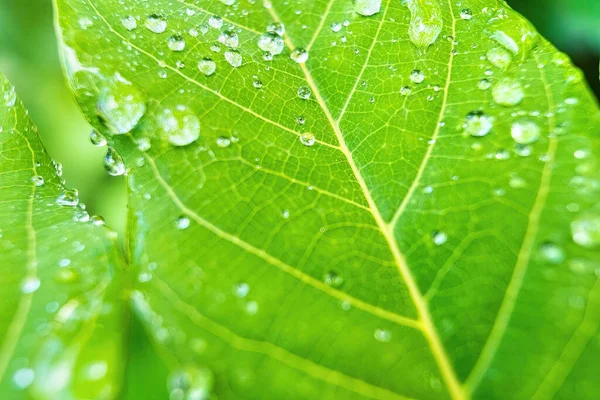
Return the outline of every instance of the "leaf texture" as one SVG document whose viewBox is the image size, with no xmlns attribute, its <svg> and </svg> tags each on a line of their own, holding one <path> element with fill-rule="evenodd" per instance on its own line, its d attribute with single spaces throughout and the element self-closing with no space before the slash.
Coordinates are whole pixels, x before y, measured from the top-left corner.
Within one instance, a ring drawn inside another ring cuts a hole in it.
<svg viewBox="0 0 600 400">
<path fill-rule="evenodd" d="M 0 289 L 3 295 L 0 310 L 0 397 L 4 399 L 113 399 L 118 393 L 123 372 L 122 357 L 123 308 L 121 304 L 119 284 L 115 283 L 117 273 L 123 266 L 123 259 L 114 234 L 91 223 L 78 222 L 89 218 L 82 207 L 61 206 L 56 203 L 67 191 L 60 177 L 59 167 L 48 157 L 30 120 L 13 87 L 0 74 Z"/>
<path fill-rule="evenodd" d="M 172 393 L 210 392 L 220 399 L 336 398 L 421 399 L 592 399 L 598 391 L 600 294 L 598 254 L 599 207 L 598 140 L 600 117 L 598 106 L 569 60 L 536 34 L 528 22 L 497 0 L 444 1 L 382 1 L 379 11 L 369 17 L 357 14 L 351 0 L 279 1 L 170 1 L 58 0 L 58 13 L 67 74 L 80 104 L 93 124 L 106 134 L 129 168 L 131 260 L 137 274 L 133 305 L 173 369 Z M 285 25 L 283 53 L 272 57 L 257 46 L 270 23 Z M 179 123 L 178 139 L 165 126 L 165 120 Z M 115 100 L 118 116 L 106 108 L 106 98 Z M 308 61 L 302 63 L 298 46 L 308 51 Z M 208 70 L 207 57 L 214 61 L 215 73 Z M 175 143 L 182 135 L 191 138 L 189 143 Z M 192 137 L 198 121 L 200 138 Z"/>
</svg>

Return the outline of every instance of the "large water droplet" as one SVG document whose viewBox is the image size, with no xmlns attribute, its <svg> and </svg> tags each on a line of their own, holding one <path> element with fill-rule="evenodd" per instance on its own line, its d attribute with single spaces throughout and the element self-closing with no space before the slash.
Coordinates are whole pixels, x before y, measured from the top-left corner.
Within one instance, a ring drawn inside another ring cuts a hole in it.
<svg viewBox="0 0 600 400">
<path fill-rule="evenodd" d="M 236 50 L 227 50 L 224 55 L 224 56 L 226 60 L 232 67 L 237 68 L 241 66 L 243 62 L 243 59 L 241 53 L 240 53 Z"/>
<path fill-rule="evenodd" d="M 441 10 L 438 1 L 434 0 L 407 0 L 407 5 L 411 13 L 411 18 L 408 31 L 409 37 L 414 46 L 420 49 L 426 49 L 435 42 L 440 33 L 443 26 L 443 22 Z"/>
<path fill-rule="evenodd" d="M 200 122 L 198 118 L 187 106 L 180 105 L 172 109 L 165 109 L 158 115 L 157 120 L 160 128 L 170 143 L 176 146 L 186 146 L 196 141 L 200 135 Z"/>
<path fill-rule="evenodd" d="M 513 123 L 511 127 L 511 135 L 514 141 L 520 144 L 530 144 L 535 142 L 540 138 L 541 130 L 539 126 L 536 122 L 528 120 L 522 120 Z"/>
<path fill-rule="evenodd" d="M 113 134 L 124 134 L 130 132 L 139 122 L 146 110 L 146 105 L 145 100 L 141 92 L 133 85 L 118 74 L 116 74 L 114 79 L 111 79 L 101 90 L 97 104 L 97 111 L 105 124 Z"/>
<path fill-rule="evenodd" d="M 488 22 L 489 26 L 488 31 L 492 32 L 489 38 L 496 42 L 515 56 L 520 61 L 524 60 L 530 52 L 537 44 L 539 40 L 539 36 L 535 31 L 531 24 L 523 18 L 517 16 L 509 18 L 499 16 L 494 18 Z"/>
</svg>

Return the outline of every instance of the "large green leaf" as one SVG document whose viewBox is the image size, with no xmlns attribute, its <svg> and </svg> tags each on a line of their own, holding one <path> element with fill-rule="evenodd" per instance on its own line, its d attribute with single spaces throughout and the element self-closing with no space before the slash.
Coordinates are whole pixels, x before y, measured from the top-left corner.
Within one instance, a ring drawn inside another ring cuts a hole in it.
<svg viewBox="0 0 600 400">
<path fill-rule="evenodd" d="M 3 296 L 0 311 L 0 399 L 113 399 L 119 391 L 123 367 L 122 342 L 124 318 L 120 297 L 120 287 L 115 278 L 122 265 L 122 256 L 113 233 L 88 221 L 89 217 L 82 206 L 76 207 L 76 192 L 66 190 L 55 165 L 45 152 L 37 133 L 20 101 L 16 97 L 14 88 L 0 73 L 0 290 Z"/>
<path fill-rule="evenodd" d="M 598 161 L 600 113 L 578 71 L 519 16 L 498 1 L 384 0 L 379 11 L 368 17 L 355 12 L 352 0 L 307 1 L 57 0 L 66 71 L 78 100 L 92 123 L 106 135 L 129 169 L 131 261 L 138 277 L 132 303 L 174 373 L 168 385 L 173 398 L 197 398 L 214 391 L 215 398 L 282 399 L 317 398 L 592 399 L 598 394 L 600 293 L 598 254 L 600 223 Z M 258 39 L 273 22 L 284 22 L 283 54 L 264 56 L 266 47 L 277 53 L 279 37 Z M 307 48 L 309 59 L 302 64 L 303 53 L 294 46 Z M 356 8 L 376 2 L 356 0 Z"/>
</svg>

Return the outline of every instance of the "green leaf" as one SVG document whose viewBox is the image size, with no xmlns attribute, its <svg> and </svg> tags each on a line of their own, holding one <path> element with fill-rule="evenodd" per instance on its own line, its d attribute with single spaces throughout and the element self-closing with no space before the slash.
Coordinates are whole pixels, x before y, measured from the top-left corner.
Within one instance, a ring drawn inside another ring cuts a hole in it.
<svg viewBox="0 0 600 400">
<path fill-rule="evenodd" d="M 116 399 L 122 377 L 123 308 L 119 294 L 121 289 L 116 277 L 123 264 L 122 254 L 112 232 L 87 221 L 89 217 L 82 206 L 62 206 L 58 203 L 77 204 L 76 192 L 67 190 L 60 176 L 60 167 L 48 157 L 23 106 L 5 77 L 0 74 L 0 264 L 0 289 L 3 294 L 0 310 L 0 397 L 4 399 Z"/>
<path fill-rule="evenodd" d="M 479 0 L 449 1 L 438 0 L 388 1 L 359 1 L 341 0 L 300 2 L 272 1 L 176 1 L 58 0 L 58 13 L 66 71 L 78 100 L 91 122 L 106 135 L 129 169 L 131 262 L 137 276 L 132 304 L 173 372 L 168 388 L 174 398 L 250 398 L 254 399 L 311 398 L 592 399 L 600 389 L 596 374 L 600 367 L 599 209 L 597 202 L 600 185 L 598 162 L 600 112 L 580 74 L 565 57 L 537 35 L 529 23 L 500 2 Z M 285 24 L 283 40 L 274 33 L 262 36 L 273 22 Z"/>
</svg>

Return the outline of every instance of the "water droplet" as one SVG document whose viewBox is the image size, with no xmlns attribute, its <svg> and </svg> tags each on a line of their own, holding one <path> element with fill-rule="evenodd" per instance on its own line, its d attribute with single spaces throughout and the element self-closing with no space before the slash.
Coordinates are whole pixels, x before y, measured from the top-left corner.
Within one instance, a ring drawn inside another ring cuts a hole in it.
<svg viewBox="0 0 600 400">
<path fill-rule="evenodd" d="M 434 243 L 435 244 L 439 246 L 444 244 L 446 243 L 448 239 L 447 234 L 441 231 L 436 231 L 432 233 L 432 239 Z"/>
<path fill-rule="evenodd" d="M 164 17 L 157 14 L 151 14 L 147 19 L 145 25 L 149 30 L 155 33 L 162 33 L 166 30 L 167 26 L 167 22 L 165 18 Z"/>
<path fill-rule="evenodd" d="M 22 281 L 21 286 L 21 292 L 25 294 L 29 294 L 34 292 L 38 290 L 40 286 L 41 283 L 39 278 L 37 277 L 27 277 Z"/>
<path fill-rule="evenodd" d="M 237 34 L 233 31 L 229 30 L 222 31 L 218 38 L 219 42 L 228 47 L 234 49 L 238 47 L 239 43 L 239 39 Z"/>
<path fill-rule="evenodd" d="M 12 85 L 8 90 L 8 91 L 4 93 L 4 100 L 7 107 L 12 107 L 16 104 L 17 96 L 14 85 L 13 87 Z"/>
<path fill-rule="evenodd" d="M 246 313 L 250 315 L 254 315 L 257 314 L 259 307 L 258 303 L 255 301 L 250 301 L 246 303 Z"/>
<path fill-rule="evenodd" d="M 411 18 L 408 31 L 410 41 L 419 49 L 426 49 L 435 42 L 440 33 L 443 26 L 443 22 L 441 9 L 437 0 L 407 0 L 407 5 L 411 14 Z"/>
<path fill-rule="evenodd" d="M 131 31 L 137 28 L 137 23 L 136 19 L 132 16 L 128 16 L 121 19 L 121 22 L 123 26 L 124 27 L 129 31 Z"/>
<path fill-rule="evenodd" d="M 511 135 L 514 141 L 520 144 L 530 144 L 535 142 L 539 139 L 541 131 L 539 125 L 533 121 L 527 120 L 521 120 L 523 121 L 518 121 L 512 124 L 511 129 Z"/>
<path fill-rule="evenodd" d="M 309 55 L 307 51 L 303 48 L 297 48 L 292 51 L 290 58 L 294 61 L 298 63 L 305 63 L 308 59 Z"/>
<path fill-rule="evenodd" d="M 492 20 L 488 29 L 491 31 L 490 39 L 496 42 L 515 56 L 521 61 L 525 59 L 529 53 L 537 44 L 539 39 L 539 35 L 535 31 L 531 24 L 523 18 L 496 18 Z"/>
<path fill-rule="evenodd" d="M 200 72 L 207 76 L 213 75 L 216 70 L 216 64 L 212 59 L 208 58 L 203 58 L 205 59 L 200 60 L 198 64 L 198 68 Z"/>
<path fill-rule="evenodd" d="M 410 80 L 415 83 L 417 84 L 422 83 L 425 79 L 425 74 L 420 70 L 415 69 L 415 70 L 412 71 L 410 75 Z"/>
<path fill-rule="evenodd" d="M 297 92 L 298 96 L 299 97 L 304 100 L 306 100 L 310 98 L 311 94 L 311 90 L 306 86 L 301 86 L 298 90 Z"/>
<path fill-rule="evenodd" d="M 374 333 L 374 337 L 377 341 L 382 343 L 386 343 L 390 342 L 391 338 L 391 333 L 388 331 L 384 329 L 376 329 Z"/>
<path fill-rule="evenodd" d="M 43 177 L 38 175 L 32 177 L 31 180 L 36 187 L 39 187 L 44 185 L 45 181 Z"/>
<path fill-rule="evenodd" d="M 107 141 L 106 139 L 101 133 L 94 129 L 94 130 L 91 131 L 90 136 L 90 141 L 94 146 L 99 147 L 103 147 L 107 145 Z"/>
<path fill-rule="evenodd" d="M 268 25 L 266 29 L 267 32 L 275 33 L 280 36 L 283 36 L 285 32 L 285 28 L 284 24 L 277 22 Z"/>
<path fill-rule="evenodd" d="M 227 50 L 224 55 L 226 60 L 232 67 L 237 68 L 241 66 L 243 62 L 243 59 L 241 53 L 240 53 L 236 50 Z"/>
<path fill-rule="evenodd" d="M 591 211 L 580 214 L 570 225 L 573 241 L 579 245 L 588 248 L 594 248 L 600 246 L 600 214 Z"/>
<path fill-rule="evenodd" d="M 365 16 L 371 16 L 379 12 L 381 7 L 381 0 L 354 0 L 354 11 L 359 14 Z"/>
<path fill-rule="evenodd" d="M 219 147 L 224 148 L 225 148 L 229 147 L 231 143 L 231 139 L 223 136 L 217 138 L 216 143 Z"/>
<path fill-rule="evenodd" d="M 169 392 L 169 399 L 174 400 L 205 400 L 213 397 L 211 395 L 214 385 L 214 377 L 211 371 L 205 368 L 198 368 L 191 365 L 184 368 L 177 370 L 170 374 L 167 387 Z"/>
<path fill-rule="evenodd" d="M 168 48 L 175 52 L 180 52 L 184 50 L 186 45 L 185 41 L 183 37 L 179 35 L 172 35 L 168 40 Z"/>
<path fill-rule="evenodd" d="M 176 146 L 186 146 L 196 141 L 200 135 L 200 122 L 198 118 L 187 106 L 180 105 L 172 109 L 164 109 L 158 116 L 157 121 L 162 132 L 163 132 L 170 143 Z"/>
<path fill-rule="evenodd" d="M 25 389 L 30 386 L 33 382 L 35 377 L 34 371 L 30 368 L 23 368 L 16 370 L 12 378 L 15 385 L 20 389 Z"/>
<path fill-rule="evenodd" d="M 223 25 L 223 19 L 220 17 L 216 15 L 214 15 L 210 17 L 208 23 L 209 26 L 215 29 L 221 29 L 221 28 Z"/>
<path fill-rule="evenodd" d="M 304 133 L 299 136 L 299 138 L 301 143 L 306 146 L 309 147 L 313 146 L 316 140 L 313 134 L 311 133 Z"/>
<path fill-rule="evenodd" d="M 540 245 L 539 252 L 540 257 L 545 261 L 552 264 L 558 264 L 562 263 L 565 259 L 565 254 L 562 248 L 554 243 L 550 242 L 545 242 Z"/>
<path fill-rule="evenodd" d="M 344 281 L 342 277 L 337 273 L 334 271 L 329 271 L 324 275 L 323 279 L 324 283 L 329 286 L 337 288 L 341 286 L 343 286 L 342 285 Z"/>
<path fill-rule="evenodd" d="M 272 32 L 267 32 L 259 37 L 258 42 L 258 46 L 260 49 L 273 55 L 279 55 L 283 50 L 284 46 L 284 42 L 281 36 L 276 33 Z"/>
<path fill-rule="evenodd" d="M 97 104 L 97 112 L 102 118 L 104 123 L 113 134 L 124 134 L 130 132 L 139 122 L 146 110 L 146 105 L 145 100 L 141 92 L 133 85 L 118 74 L 116 74 L 114 79 L 112 79 L 101 90 Z"/>
<path fill-rule="evenodd" d="M 485 79 L 481 79 L 478 83 L 478 88 L 481 90 L 488 90 L 491 86 L 491 84 L 489 80 L 484 78 Z"/>
<path fill-rule="evenodd" d="M 300 125 L 304 125 L 306 122 L 306 118 L 303 116 L 298 116 L 296 120 L 297 124 Z"/>
<path fill-rule="evenodd" d="M 90 222 L 95 226 L 100 227 L 105 226 L 105 219 L 101 216 L 95 215 L 90 218 Z"/>
<path fill-rule="evenodd" d="M 330 27 L 332 32 L 336 33 L 341 31 L 342 27 L 343 27 L 341 23 L 337 22 L 335 22 L 330 25 Z"/>
<path fill-rule="evenodd" d="M 472 19 L 472 12 L 470 9 L 466 8 L 465 8 L 461 10 L 460 14 L 460 18 L 464 20 L 468 20 Z"/>
<path fill-rule="evenodd" d="M 79 203 L 78 191 L 75 189 L 71 190 L 67 190 L 65 189 L 58 197 L 56 201 L 56 204 L 62 206 L 69 206 L 73 207 L 78 205 Z"/>
<path fill-rule="evenodd" d="M 236 297 L 241 298 L 242 298 L 246 297 L 249 292 L 250 288 L 250 287 L 247 283 L 243 282 L 236 284 L 233 288 L 233 293 Z"/>
<path fill-rule="evenodd" d="M 125 174 L 126 170 L 123 160 L 119 154 L 113 148 L 109 147 L 106 155 L 104 159 L 104 164 L 105 168 L 109 175 L 114 176 L 120 176 Z"/>
<path fill-rule="evenodd" d="M 411 92 L 411 88 L 407 86 L 405 86 L 400 89 L 400 91 L 401 95 L 406 96 L 410 94 Z"/>
<path fill-rule="evenodd" d="M 465 119 L 463 126 L 465 133 L 475 137 L 482 137 L 488 134 L 491 130 L 493 126 L 493 118 L 487 115 L 479 110 L 468 113 Z"/>
<path fill-rule="evenodd" d="M 146 137 L 138 137 L 140 138 L 136 138 L 136 141 L 137 149 L 143 152 L 145 152 L 151 149 L 152 145 L 150 139 Z"/>
<path fill-rule="evenodd" d="M 184 216 L 180 216 L 176 221 L 175 226 L 176 224 L 176 228 L 180 230 L 184 230 L 188 228 L 190 225 L 190 219 Z"/>
<path fill-rule="evenodd" d="M 513 57 L 510 52 L 503 48 L 498 47 L 494 47 L 487 51 L 486 56 L 489 61 L 496 67 L 500 69 L 504 70 L 508 69 L 512 61 Z"/>
<path fill-rule="evenodd" d="M 524 97 L 524 93 L 522 85 L 520 81 L 509 78 L 505 78 L 496 83 L 492 91 L 493 98 L 496 103 L 505 106 L 513 106 L 518 104 L 522 101 Z"/>
</svg>

